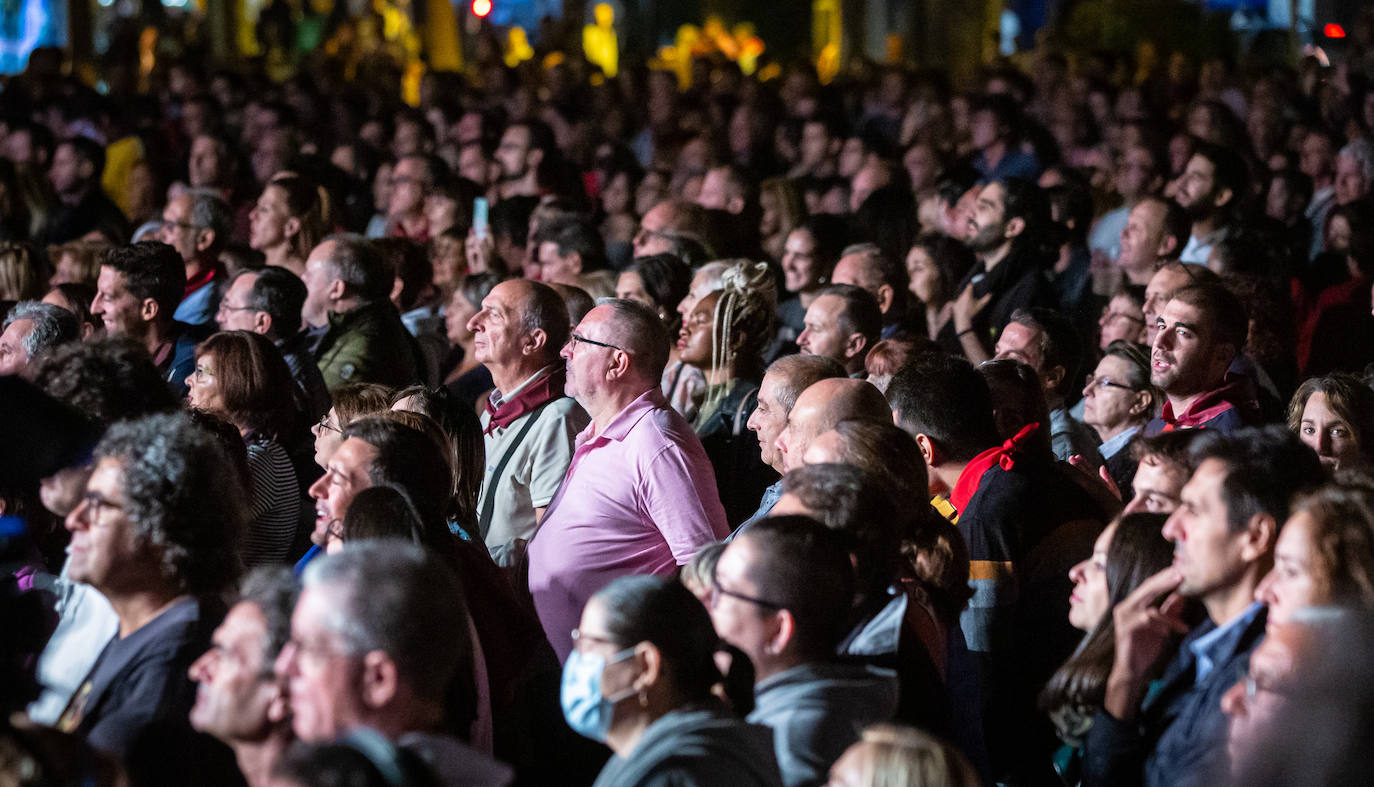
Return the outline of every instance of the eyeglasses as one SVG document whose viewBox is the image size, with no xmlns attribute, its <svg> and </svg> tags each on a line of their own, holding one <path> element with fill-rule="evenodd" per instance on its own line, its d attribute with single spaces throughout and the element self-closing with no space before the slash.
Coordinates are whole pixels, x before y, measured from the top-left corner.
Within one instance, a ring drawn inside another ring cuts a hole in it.
<svg viewBox="0 0 1374 787">
<path fill-rule="evenodd" d="M 711 577 L 711 585 L 713 593 L 718 595 L 725 596 L 766 608 L 774 610 L 782 610 L 786 606 L 769 601 L 753 597 L 726 589 L 719 582 L 715 571 L 713 569 Z"/>
<path fill-rule="evenodd" d="M 315 428 L 321 431 L 331 431 L 342 434 L 341 429 L 330 424 L 329 422 L 329 415 L 325 414 L 315 425 Z"/>
<path fill-rule="evenodd" d="M 1104 377 L 1096 377 L 1092 375 L 1088 375 L 1085 379 L 1084 387 L 1101 389 L 1106 388 L 1117 388 L 1130 391 L 1137 390 L 1130 386 L 1116 382 Z"/>
<path fill-rule="evenodd" d="M 571 333 L 569 341 L 575 344 L 582 343 L 615 350 L 629 354 L 629 351 L 619 346 L 590 339 L 583 337 L 575 333 Z"/>
<path fill-rule="evenodd" d="M 175 228 L 192 230 L 201 229 L 199 225 L 184 221 L 169 221 L 165 220 L 161 223 L 163 228 Z"/>
<path fill-rule="evenodd" d="M 246 306 L 231 306 L 222 301 L 219 307 L 219 310 L 224 312 L 245 311 L 257 311 L 256 307 Z"/>
<path fill-rule="evenodd" d="M 102 510 L 105 509 L 115 511 L 120 511 L 124 510 L 124 506 L 110 501 L 98 493 L 94 492 L 88 492 L 84 497 L 84 504 L 88 513 L 88 521 L 94 521 L 98 519 Z"/>
<path fill-rule="evenodd" d="M 207 370 L 201 366 L 196 366 L 191 376 L 191 377 L 198 381 L 200 380 L 207 379 L 214 380 L 215 374 Z"/>
<path fill-rule="evenodd" d="M 582 641 L 586 641 L 592 643 L 599 643 L 614 646 L 618 644 L 608 638 L 594 635 L 584 632 L 579 628 L 571 630 L 571 638 L 575 644 Z"/>
</svg>

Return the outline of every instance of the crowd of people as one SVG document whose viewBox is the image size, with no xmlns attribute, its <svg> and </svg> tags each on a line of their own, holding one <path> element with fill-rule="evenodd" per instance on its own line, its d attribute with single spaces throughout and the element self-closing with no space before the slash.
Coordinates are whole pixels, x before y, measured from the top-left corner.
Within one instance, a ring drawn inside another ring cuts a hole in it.
<svg viewBox="0 0 1374 787">
<path fill-rule="evenodd" d="M 1374 23 L 1356 29 L 1344 60 L 1242 69 L 1221 58 L 1150 71 L 1111 55 L 991 64 L 962 92 L 941 74 L 859 64 L 828 85 L 804 62 L 760 81 L 723 58 L 699 57 L 691 78 L 630 65 L 608 80 L 577 57 L 424 75 L 418 108 L 400 104 L 396 73 L 363 67 L 347 78 L 323 58 L 283 83 L 186 59 L 160 63 L 140 94 L 106 97 L 63 72 L 60 55 L 44 50 L 0 93 L 0 540 L 4 558 L 2 768 L 14 784 L 481 785 L 1168 785 L 1364 783 L 1374 668 Z"/>
</svg>

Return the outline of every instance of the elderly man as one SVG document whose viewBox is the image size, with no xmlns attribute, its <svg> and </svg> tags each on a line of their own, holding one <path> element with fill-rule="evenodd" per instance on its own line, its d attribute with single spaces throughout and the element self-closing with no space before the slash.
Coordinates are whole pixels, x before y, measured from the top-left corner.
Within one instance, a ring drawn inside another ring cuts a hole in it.
<svg viewBox="0 0 1374 787">
<path fill-rule="evenodd" d="M 216 317 L 220 330 L 246 330 L 266 336 L 279 348 L 303 396 L 311 420 L 321 418 L 330 408 L 330 396 L 323 377 L 309 347 L 309 340 L 301 325 L 302 308 L 307 296 L 306 284 L 288 270 L 276 266 L 254 271 L 243 271 L 233 278 L 220 304 Z"/>
<path fill-rule="evenodd" d="M 854 285 L 836 284 L 821 290 L 808 308 L 804 322 L 805 328 L 797 339 L 802 354 L 826 356 L 838 361 L 851 377 L 864 377 L 864 362 L 870 349 L 879 341 L 882 328 L 882 313 L 878 303 L 868 291 Z"/>
<path fill-rule="evenodd" d="M 298 592 L 294 578 L 287 567 L 266 567 L 255 570 L 245 579 L 238 600 L 212 635 L 210 648 L 191 665 L 189 675 L 198 685 L 196 700 L 190 712 L 190 723 L 196 730 L 214 736 L 233 750 L 238 767 L 249 787 L 268 787 L 273 767 L 293 739 L 286 687 L 274 674 L 273 664 L 290 637 L 290 621 Z"/>
<path fill-rule="evenodd" d="M 186 283 L 185 266 L 175 248 L 159 242 L 149 241 L 111 248 L 103 257 L 97 284 L 97 293 L 91 304 L 91 313 L 102 318 L 109 335 L 129 338 L 147 350 L 175 393 L 180 397 L 186 396 L 188 379 L 194 367 L 194 348 L 204 335 L 191 326 L 175 321 L 173 315 L 183 296 Z"/>
<path fill-rule="evenodd" d="M 291 619 L 291 636 L 276 661 L 276 672 L 288 685 L 295 735 L 306 742 L 329 742 L 360 727 L 369 727 L 425 760 L 443 785 L 508 785 L 511 770 L 454 737 L 438 732 L 445 724 L 451 687 L 473 658 L 465 597 L 453 572 L 436 557 L 417 546 L 395 540 L 363 542 L 312 563 L 305 572 L 303 589 Z"/>
<path fill-rule="evenodd" d="M 892 413 L 887 401 L 874 385 L 863 380 L 842 378 L 822 380 L 805 389 L 797 399 L 775 444 L 785 473 L 804 465 L 803 456 L 814 439 L 844 420 L 861 420 L 879 423 L 891 423 Z"/>
<path fill-rule="evenodd" d="M 761 459 L 781 475 L 785 472 L 783 453 L 777 447 L 778 438 L 787 424 L 789 415 L 801 393 L 821 380 L 846 377 L 845 369 L 835 360 L 822 356 L 791 355 L 780 358 L 768 367 L 760 386 L 757 405 L 747 422 L 747 428 L 756 433 L 760 445 Z M 781 496 L 782 484 L 781 479 L 765 490 L 759 507 L 749 521 L 767 515 Z"/>
<path fill-rule="evenodd" d="M 15 305 L 5 319 L 3 332 L 0 336 L 0 375 L 22 374 L 37 356 L 47 350 L 69 341 L 79 338 L 79 323 L 75 315 L 63 308 L 36 301 L 24 301 Z"/>
<path fill-rule="evenodd" d="M 690 425 L 670 407 L 658 388 L 667 359 L 668 339 L 662 321 L 650 307 L 631 301 L 614 298 L 593 309 L 579 324 L 561 353 L 567 361 L 567 390 L 593 419 L 578 437 L 569 473 L 547 511 L 538 534 L 529 544 L 529 588 L 544 631 L 561 660 L 572 650 L 571 633 L 588 598 L 613 578 L 628 574 L 670 574 L 689 561 L 700 547 L 729 534 L 710 461 Z"/>
<path fill-rule="evenodd" d="M 564 393 L 566 370 L 558 353 L 567 342 L 570 328 L 566 306 L 557 292 L 547 285 L 520 279 L 498 284 L 482 301 L 480 310 L 466 325 L 473 334 L 474 356 L 490 370 L 495 387 L 481 416 L 487 458 L 478 508 L 480 531 L 494 560 L 500 565 L 512 565 L 519 556 L 518 541 L 532 538 L 572 459 L 574 437 L 586 427 L 590 419 L 576 401 Z"/>
<path fill-rule="evenodd" d="M 328 315 L 328 328 L 316 349 L 316 359 L 327 386 L 332 391 L 343 383 L 368 382 L 401 388 L 418 381 L 423 362 L 414 338 L 407 332 L 389 298 L 394 282 L 394 271 L 374 245 L 360 235 L 342 234 L 330 236 L 314 248 L 308 257 L 303 278 L 308 290 L 303 315 L 321 307 Z"/>
<path fill-rule="evenodd" d="M 185 295 L 174 313 L 175 320 L 192 325 L 204 325 L 212 322 L 222 294 L 223 278 L 217 256 L 231 235 L 233 218 L 228 205 L 218 193 L 208 189 L 191 189 L 172 198 L 163 211 L 159 239 L 177 250 L 185 265 L 186 275 Z"/>
<path fill-rule="evenodd" d="M 194 734 L 186 720 L 196 693 L 187 673 L 190 662 L 207 648 L 212 630 L 224 614 L 218 597 L 235 577 L 237 537 L 246 520 L 243 490 L 231 480 L 236 476 L 217 440 L 179 415 L 156 415 L 112 426 L 98 445 L 84 499 L 65 520 L 72 535 L 68 573 L 70 580 L 89 584 L 107 598 L 118 619 L 118 629 L 57 720 L 56 728 L 79 736 L 97 748 L 122 756 L 139 783 L 203 783 L 221 773 L 215 761 L 227 753 L 211 740 Z"/>
</svg>

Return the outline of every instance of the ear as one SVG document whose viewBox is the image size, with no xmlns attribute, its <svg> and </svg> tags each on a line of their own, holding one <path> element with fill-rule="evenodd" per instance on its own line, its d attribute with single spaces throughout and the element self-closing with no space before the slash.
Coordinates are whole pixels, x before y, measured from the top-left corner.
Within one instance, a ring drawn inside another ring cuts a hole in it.
<svg viewBox="0 0 1374 787">
<path fill-rule="evenodd" d="M 540 351 L 547 343 L 548 339 L 547 334 L 541 329 L 535 329 L 527 334 L 522 344 L 521 350 L 523 355 L 533 355 Z"/>
<path fill-rule="evenodd" d="M 580 253 L 574 252 L 568 257 L 568 265 L 575 274 L 581 274 L 583 267 L 582 259 Z"/>
<path fill-rule="evenodd" d="M 1005 226 L 1004 237 L 1009 238 L 1016 237 L 1024 231 L 1026 225 L 1023 218 L 1017 217 L 1007 221 Z"/>
<path fill-rule="evenodd" d="M 330 282 L 326 291 L 326 296 L 328 300 L 335 301 L 342 299 L 346 293 L 346 284 L 340 279 L 333 279 Z"/>
<path fill-rule="evenodd" d="M 629 373 L 631 367 L 630 362 L 630 357 L 627 353 L 621 352 L 613 352 L 609 354 L 611 359 L 606 369 L 605 375 L 607 380 L 613 380 L 623 377 Z"/>
<path fill-rule="evenodd" d="M 369 708 L 376 709 L 386 706 L 397 696 L 399 685 L 398 672 L 395 664 L 384 651 L 370 651 L 364 657 L 361 681 L 361 692 L 363 701 Z"/>
<path fill-rule="evenodd" d="M 882 284 L 878 290 L 878 300 L 881 313 L 886 314 L 891 308 L 895 300 L 895 290 L 890 284 Z"/>
<path fill-rule="evenodd" d="M 1057 391 L 1063 380 L 1066 374 L 1066 369 L 1059 364 L 1048 369 L 1042 376 L 1046 391 Z"/>
<path fill-rule="evenodd" d="M 151 298 L 146 298 L 142 303 L 140 309 L 140 315 L 142 320 L 146 322 L 150 322 L 157 318 L 159 311 L 159 307 L 156 301 Z"/>
<path fill-rule="evenodd" d="M 530 168 L 537 168 L 540 163 L 542 162 L 544 155 L 543 151 L 538 149 L 531 149 L 527 155 L 527 166 Z"/>
<path fill-rule="evenodd" d="M 867 339 L 862 333 L 853 333 L 846 339 L 845 348 L 845 358 L 853 358 L 861 355 L 867 346 Z"/>
<path fill-rule="evenodd" d="M 273 695 L 267 706 L 266 715 L 268 721 L 274 724 L 285 721 L 289 718 L 290 712 L 289 699 L 286 691 L 279 681 L 274 680 L 272 688 Z"/>
<path fill-rule="evenodd" d="M 252 332 L 259 334 L 266 334 L 272 329 L 272 318 L 266 311 L 259 311 L 254 314 L 252 325 Z"/>
<path fill-rule="evenodd" d="M 214 244 L 216 235 L 214 230 L 206 229 L 200 231 L 197 236 L 196 247 L 196 251 L 205 251 Z"/>
<path fill-rule="evenodd" d="M 1178 239 L 1171 235 L 1166 235 L 1160 242 L 1156 252 L 1156 257 L 1171 257 L 1176 249 L 1178 243 Z"/>
<path fill-rule="evenodd" d="M 298 217 L 289 217 L 283 225 L 284 233 L 287 237 L 291 237 L 299 233 L 301 229 L 301 223 Z"/>
<path fill-rule="evenodd" d="M 1145 412 L 1151 403 L 1151 397 L 1149 393 L 1145 391 L 1139 391 L 1134 394 L 1134 400 L 1129 410 L 1130 415 L 1139 415 Z"/>
<path fill-rule="evenodd" d="M 1218 207 L 1228 206 L 1231 203 L 1235 193 L 1230 189 L 1222 189 L 1218 194 L 1213 203 Z"/>
<path fill-rule="evenodd" d="M 938 466 L 943 460 L 938 445 L 931 440 L 926 434 L 922 433 L 916 435 L 915 439 L 922 456 L 927 466 L 932 467 Z"/>
<path fill-rule="evenodd" d="M 1257 562 L 1265 559 L 1270 556 L 1276 541 L 1278 527 L 1275 518 L 1267 513 L 1257 513 L 1251 517 L 1242 535 L 1241 557 L 1248 562 Z"/>
<path fill-rule="evenodd" d="M 728 200 L 727 205 L 727 212 L 734 214 L 742 212 L 744 205 L 744 198 L 736 196 Z"/>
<path fill-rule="evenodd" d="M 764 650 L 771 655 L 779 655 L 791 647 L 795 640 L 795 618 L 790 610 L 782 609 L 774 613 L 772 624 L 774 628 L 772 635 L 764 642 Z"/>
<path fill-rule="evenodd" d="M 640 674 L 633 680 L 632 687 L 637 691 L 642 691 L 659 682 L 663 671 L 663 660 L 661 651 L 655 646 L 647 642 L 643 642 L 636 645 L 635 658 L 639 661 L 641 668 Z"/>
</svg>

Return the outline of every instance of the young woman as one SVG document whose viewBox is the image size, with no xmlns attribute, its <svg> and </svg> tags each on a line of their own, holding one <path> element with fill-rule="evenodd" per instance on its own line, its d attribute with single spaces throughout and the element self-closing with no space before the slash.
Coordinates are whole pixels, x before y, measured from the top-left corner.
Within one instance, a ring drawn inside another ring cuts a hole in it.
<svg viewBox="0 0 1374 787">
<path fill-rule="evenodd" d="M 783 274 L 782 290 L 787 294 L 779 303 L 777 314 L 779 325 L 778 338 L 784 342 L 794 342 L 803 330 L 806 311 L 821 289 L 825 286 L 845 244 L 846 232 L 843 222 L 834 216 L 813 216 L 788 233 L 782 250 L 781 263 Z"/>
<path fill-rule="evenodd" d="M 1322 488 L 1298 500 L 1281 532 L 1275 547 L 1274 566 L 1256 589 L 1256 597 L 1269 606 L 1269 622 L 1286 622 L 1300 606 L 1341 605 L 1374 611 L 1374 484 L 1365 476 L 1352 476 Z"/>
<path fill-rule="evenodd" d="M 295 385 L 289 369 L 274 344 L 263 336 L 245 330 L 216 333 L 197 347 L 195 370 L 188 380 L 190 407 L 222 417 L 237 428 L 247 447 L 250 476 L 250 524 L 242 544 L 242 559 L 246 566 L 283 562 L 287 558 L 300 517 L 302 501 L 297 475 L 282 442 L 288 441 L 299 416 L 292 398 L 280 395 Z"/>
<path fill-rule="evenodd" d="M 762 352 L 772 337 L 776 292 L 773 276 L 766 263 L 739 262 L 722 275 L 722 289 L 702 297 L 684 320 L 676 346 L 681 361 L 702 373 L 705 383 L 692 423 L 714 467 L 721 499 L 730 522 L 741 522 L 757 508 L 759 497 L 776 476 L 761 460 L 758 440 L 744 427 L 757 403 L 757 392 L 763 373 Z"/>
<path fill-rule="evenodd" d="M 1288 410 L 1288 426 L 1306 444 L 1313 448 L 1325 468 L 1331 471 L 1356 468 L 1369 468 L 1374 460 L 1374 392 L 1351 374 L 1334 373 L 1327 376 L 1307 379 L 1295 393 Z"/>
<path fill-rule="evenodd" d="M 712 689 L 722 679 L 714 657 L 718 640 L 704 606 L 676 579 L 644 575 L 618 578 L 588 601 L 574 636 L 574 649 L 564 664 L 560 703 L 569 726 L 583 736 L 606 743 L 614 754 L 597 778 L 594 787 L 635 784 L 782 785 L 769 730 L 737 720 L 726 711 Z"/>
<path fill-rule="evenodd" d="M 1137 513 L 1125 515 L 1104 530 L 1095 543 L 1092 555 L 1072 568 L 1069 575 L 1075 586 L 1070 599 L 1070 624 L 1088 633 L 1067 661 L 1050 679 L 1040 697 L 1040 705 L 1049 715 L 1066 746 L 1056 755 L 1054 764 L 1065 784 L 1077 784 L 1081 746 L 1094 714 L 1102 706 L 1106 684 L 1115 656 L 1115 639 L 1111 610 L 1147 578 L 1169 566 L 1173 558 L 1173 546 L 1161 533 L 1166 515 Z"/>
<path fill-rule="evenodd" d="M 956 287 L 975 260 L 971 251 L 959 241 L 938 233 L 925 233 L 919 237 L 908 253 L 905 261 L 909 277 L 909 289 L 924 310 L 927 335 L 947 352 L 957 354 L 964 353 L 953 322 L 953 300 L 957 294 Z"/>
<path fill-rule="evenodd" d="M 293 174 L 281 174 L 270 180 L 250 213 L 250 247 L 264 253 L 268 265 L 283 267 L 300 276 L 304 273 L 306 260 L 311 250 L 324 236 L 328 230 L 325 219 L 327 208 L 323 190 L 304 177 Z"/>
</svg>

